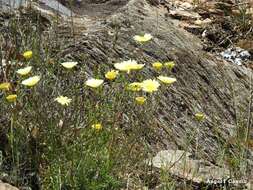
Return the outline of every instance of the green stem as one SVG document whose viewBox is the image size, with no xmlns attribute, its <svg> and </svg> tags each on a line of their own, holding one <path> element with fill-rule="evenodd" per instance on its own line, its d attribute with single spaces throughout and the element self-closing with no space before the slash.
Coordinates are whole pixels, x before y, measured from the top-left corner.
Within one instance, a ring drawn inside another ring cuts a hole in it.
<svg viewBox="0 0 253 190">
<path fill-rule="evenodd" d="M 14 114 L 12 114 L 11 119 L 11 126 L 10 137 L 11 149 L 12 153 L 12 157 L 13 165 L 15 161 L 14 156 L 14 130 L 13 132 L 14 124 Z"/>
</svg>

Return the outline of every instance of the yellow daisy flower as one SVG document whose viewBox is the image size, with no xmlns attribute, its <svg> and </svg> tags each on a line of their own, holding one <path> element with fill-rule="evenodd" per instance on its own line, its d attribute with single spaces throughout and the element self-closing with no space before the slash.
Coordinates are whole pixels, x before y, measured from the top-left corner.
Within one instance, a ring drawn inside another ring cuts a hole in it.
<svg viewBox="0 0 253 190">
<path fill-rule="evenodd" d="M 10 94 L 12 95 L 8 95 L 6 98 L 7 101 L 11 103 L 11 102 L 15 102 L 17 98 L 17 95 L 15 94 Z"/>
<path fill-rule="evenodd" d="M 145 64 L 138 64 L 137 61 L 133 60 L 127 60 L 129 61 L 124 61 L 120 63 L 115 63 L 114 66 L 117 70 L 124 71 L 129 73 L 132 70 L 139 70 L 143 68 Z"/>
<path fill-rule="evenodd" d="M 145 80 L 141 83 L 141 87 L 143 91 L 151 93 L 158 90 L 158 88 L 160 85 L 158 81 L 150 79 L 146 80 Z"/>
<path fill-rule="evenodd" d="M 198 121 L 203 121 L 205 119 L 205 115 L 202 113 L 196 113 L 195 115 L 195 119 Z"/>
<path fill-rule="evenodd" d="M 115 70 L 110 70 L 112 71 L 108 71 L 105 75 L 105 79 L 106 78 L 109 80 L 114 80 L 117 76 L 119 72 Z"/>
<path fill-rule="evenodd" d="M 71 69 L 79 63 L 77 62 L 65 62 L 60 64 L 62 65 L 62 66 L 68 69 Z"/>
<path fill-rule="evenodd" d="M 0 83 L 0 90 L 9 90 L 11 86 L 11 84 L 7 82 L 3 82 L 5 83 Z"/>
<path fill-rule="evenodd" d="M 103 84 L 104 80 L 91 78 L 92 79 L 88 79 L 85 84 L 90 87 L 95 88 L 96 88 Z"/>
<path fill-rule="evenodd" d="M 163 66 L 164 65 L 160 62 L 154 62 L 152 65 L 152 67 L 156 69 L 157 70 L 161 70 Z"/>
<path fill-rule="evenodd" d="M 27 79 L 22 81 L 21 84 L 26 86 L 31 87 L 37 84 L 40 80 L 40 76 L 35 76 L 31 77 Z"/>
<path fill-rule="evenodd" d="M 152 39 L 152 35 L 151 34 L 147 34 L 147 33 L 143 35 L 136 35 L 133 37 L 135 41 L 141 43 L 149 41 Z"/>
<path fill-rule="evenodd" d="M 128 61 L 124 61 L 120 63 L 115 63 L 114 66 L 117 70 L 121 71 L 130 72 L 131 68 L 131 62 L 137 62 L 135 61 L 130 60 Z"/>
<path fill-rule="evenodd" d="M 142 97 L 136 97 L 135 99 L 137 103 L 137 104 L 142 105 L 145 103 L 146 99 L 147 98 L 140 96 Z"/>
<path fill-rule="evenodd" d="M 60 96 L 56 98 L 55 97 L 55 102 L 56 100 L 59 104 L 63 105 L 67 105 L 68 106 L 71 102 L 73 100 L 65 96 Z"/>
<path fill-rule="evenodd" d="M 24 76 L 30 73 L 32 69 L 32 66 L 29 66 L 21 69 L 19 69 L 15 72 L 22 76 Z"/>
<path fill-rule="evenodd" d="M 131 70 L 138 70 L 142 69 L 145 65 L 146 64 L 139 64 L 135 63 L 137 64 L 133 64 L 129 67 L 131 67 Z"/>
<path fill-rule="evenodd" d="M 140 91 L 141 89 L 142 83 L 138 82 L 134 82 L 129 84 L 127 89 L 133 91 Z"/>
<path fill-rule="evenodd" d="M 160 76 L 156 78 L 160 79 L 159 80 L 166 84 L 171 84 L 177 81 L 176 78 L 173 78 L 164 76 Z"/>
<path fill-rule="evenodd" d="M 99 131 L 104 127 L 99 123 L 95 124 L 93 124 L 92 127 L 94 129 L 97 131 Z"/>
<path fill-rule="evenodd" d="M 164 65 L 166 67 L 170 70 L 172 70 L 174 68 L 175 64 L 173 61 L 169 61 L 171 62 L 165 62 Z"/>
<path fill-rule="evenodd" d="M 31 51 L 27 51 L 23 53 L 23 57 L 28 60 L 29 59 L 31 59 L 33 54 L 33 52 Z"/>
</svg>

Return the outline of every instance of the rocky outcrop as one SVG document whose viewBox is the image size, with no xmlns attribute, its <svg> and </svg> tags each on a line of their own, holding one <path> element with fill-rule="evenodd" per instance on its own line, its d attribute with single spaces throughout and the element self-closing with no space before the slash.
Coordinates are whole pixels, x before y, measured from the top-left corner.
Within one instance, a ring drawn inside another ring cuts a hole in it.
<svg viewBox="0 0 253 190">
<path fill-rule="evenodd" d="M 176 65 L 171 74 L 177 78 L 177 83 L 167 91 L 160 98 L 157 114 L 154 119 L 157 123 L 160 136 L 158 141 L 153 143 L 159 143 L 161 148 L 165 148 L 169 147 L 180 148 L 185 147 L 189 134 L 197 128 L 200 128 L 200 143 L 207 157 L 212 161 L 218 150 L 218 146 L 217 138 L 226 144 L 233 133 L 238 119 L 247 119 L 249 103 L 251 98 L 250 91 L 250 76 L 252 73 L 251 69 L 230 64 L 223 60 L 217 59 L 213 55 L 202 51 L 202 46 L 200 40 L 192 35 L 176 27 L 171 19 L 166 17 L 167 10 L 162 7 L 154 7 L 144 1 L 136 0 L 131 0 L 125 5 L 121 7 L 116 11 L 105 17 L 98 16 L 95 21 L 93 16 L 82 16 L 83 20 L 78 23 L 75 27 L 88 26 L 83 30 L 77 32 L 75 42 L 71 43 L 59 56 L 72 57 L 77 60 L 81 60 L 81 54 L 87 56 L 87 67 L 90 68 L 102 63 L 107 64 L 110 68 L 114 62 L 119 60 L 134 59 L 149 66 L 155 61 L 163 61 L 174 60 Z M 144 32 L 151 33 L 154 37 L 153 42 L 140 46 L 132 40 L 133 35 Z M 195 112 L 202 112 L 208 117 L 202 124 L 198 124 L 194 119 Z M 145 75 L 148 78 L 154 78 L 157 74 L 150 69 Z M 240 108 L 240 116 L 238 112 Z"/>
<path fill-rule="evenodd" d="M 19 189 L 9 184 L 5 183 L 4 184 L 1 180 L 0 183 L 0 190 L 17 190 Z"/>
</svg>

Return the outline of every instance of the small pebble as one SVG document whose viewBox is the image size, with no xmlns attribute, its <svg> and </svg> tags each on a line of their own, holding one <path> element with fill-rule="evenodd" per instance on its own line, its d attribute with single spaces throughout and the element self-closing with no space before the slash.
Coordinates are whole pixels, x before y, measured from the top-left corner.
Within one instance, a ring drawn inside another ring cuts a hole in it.
<svg viewBox="0 0 253 190">
<path fill-rule="evenodd" d="M 250 59 L 251 55 L 248 51 L 243 49 L 239 47 L 234 47 L 236 48 L 229 48 L 224 51 L 220 53 L 221 57 L 226 60 L 238 65 L 242 65 L 244 61 L 245 62 L 248 61 Z"/>
<path fill-rule="evenodd" d="M 234 63 L 238 65 L 242 65 L 242 59 L 238 58 L 237 57 L 234 61 Z"/>
</svg>

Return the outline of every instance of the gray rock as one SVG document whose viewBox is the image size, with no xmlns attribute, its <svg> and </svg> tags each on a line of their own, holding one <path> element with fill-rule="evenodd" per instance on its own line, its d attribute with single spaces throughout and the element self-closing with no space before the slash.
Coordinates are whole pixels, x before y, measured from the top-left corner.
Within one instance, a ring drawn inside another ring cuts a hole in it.
<svg viewBox="0 0 253 190">
<path fill-rule="evenodd" d="M 208 180 L 212 179 L 215 180 L 226 179 L 230 176 L 229 171 L 228 169 L 219 167 L 214 165 L 207 161 L 201 160 L 196 160 L 191 158 L 192 154 L 191 153 L 179 150 L 164 150 L 157 153 L 157 154 L 152 160 L 149 164 L 154 166 L 154 167 L 166 170 L 174 176 L 185 179 L 190 180 L 196 183 L 208 183 Z"/>
<path fill-rule="evenodd" d="M 251 55 L 248 51 L 243 49 L 239 47 L 234 47 L 236 48 L 229 48 L 226 50 L 220 53 L 221 57 L 226 60 L 231 62 L 237 65 L 242 65 L 242 64 L 250 59 Z"/>
<path fill-rule="evenodd" d="M 40 0 L 37 2 L 46 7 L 43 8 L 48 8 L 67 16 L 71 16 L 73 14 L 72 11 L 60 3 L 56 0 Z M 6 9 L 11 8 L 9 9 L 14 9 L 18 8 L 22 6 L 26 6 L 33 2 L 30 0 L 0 0 L 0 9 Z"/>
<path fill-rule="evenodd" d="M 7 183 L 2 183 L 4 182 L 0 181 L 0 190 L 19 190 L 19 189 Z"/>
<path fill-rule="evenodd" d="M 239 56 L 243 59 L 249 59 L 251 55 L 250 54 L 247 50 L 242 50 L 244 51 L 240 52 Z"/>
<path fill-rule="evenodd" d="M 232 59 L 229 61 L 233 62 L 238 65 L 242 65 L 242 59 L 240 58 L 235 58 L 234 60 Z"/>
</svg>

